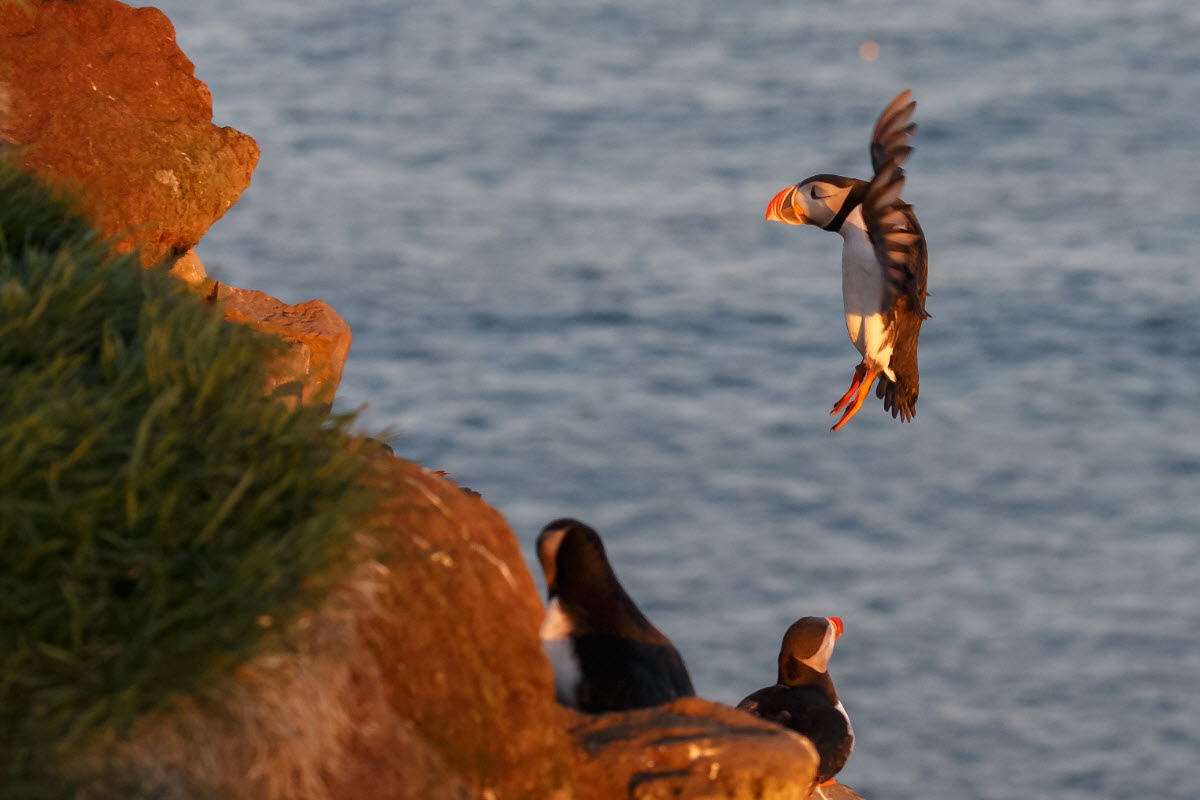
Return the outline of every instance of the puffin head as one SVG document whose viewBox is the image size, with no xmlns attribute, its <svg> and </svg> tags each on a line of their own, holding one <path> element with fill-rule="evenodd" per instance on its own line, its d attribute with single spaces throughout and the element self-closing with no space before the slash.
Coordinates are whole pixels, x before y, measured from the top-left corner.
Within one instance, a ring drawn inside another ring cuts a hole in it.
<svg viewBox="0 0 1200 800">
<path fill-rule="evenodd" d="M 804 617 L 792 624 L 784 635 L 779 658 L 780 683 L 799 684 L 801 675 L 807 670 L 817 673 L 826 673 L 836 640 L 843 634 L 844 626 L 840 617 Z"/>
<path fill-rule="evenodd" d="M 812 224 L 828 230 L 837 230 L 847 214 L 861 203 L 868 184 L 859 180 L 831 174 L 820 174 L 808 178 L 779 192 L 768 205 L 765 216 L 766 220 L 777 221 L 793 225 Z"/>
<path fill-rule="evenodd" d="M 609 561 L 601 538 L 594 529 L 575 519 L 562 518 L 545 525 L 537 540 L 538 558 L 545 574 L 549 601 L 560 606 L 570 616 L 574 631 L 608 634 L 655 644 L 670 643 L 646 618 L 620 584 Z"/>
<path fill-rule="evenodd" d="M 618 585 L 599 535 L 595 530 L 580 521 L 570 518 L 559 518 L 543 527 L 537 541 L 537 554 L 547 582 L 548 598 L 586 600 L 599 593 L 600 587 L 610 583 Z"/>
</svg>

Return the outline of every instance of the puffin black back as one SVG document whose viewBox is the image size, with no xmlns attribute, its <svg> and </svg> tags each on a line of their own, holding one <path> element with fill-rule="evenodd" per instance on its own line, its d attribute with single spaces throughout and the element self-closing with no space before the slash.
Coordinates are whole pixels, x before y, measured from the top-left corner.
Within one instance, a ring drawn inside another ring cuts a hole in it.
<svg viewBox="0 0 1200 800">
<path fill-rule="evenodd" d="M 578 636 L 575 643 L 584 679 L 579 691 L 579 708 L 590 713 L 651 707 L 696 694 L 681 656 L 670 643 L 656 644 L 603 634 Z"/>
<path fill-rule="evenodd" d="M 656 706 L 695 692 L 681 656 L 668 639 L 644 615 L 617 580 L 597 531 L 573 519 L 560 519 L 546 526 L 539 537 L 538 552 L 550 591 L 551 607 L 547 614 L 556 616 L 553 626 L 544 626 L 543 644 L 553 650 L 559 702 L 592 713 Z M 562 659 L 561 648 L 564 638 L 570 657 Z"/>
<path fill-rule="evenodd" d="M 800 733 L 811 741 L 819 754 L 818 782 L 823 783 L 832 779 L 845 765 L 853 749 L 853 737 L 847 716 L 834 704 L 830 702 L 826 692 L 816 686 L 790 686 L 779 684 L 758 690 L 740 702 L 737 707 Z"/>
</svg>

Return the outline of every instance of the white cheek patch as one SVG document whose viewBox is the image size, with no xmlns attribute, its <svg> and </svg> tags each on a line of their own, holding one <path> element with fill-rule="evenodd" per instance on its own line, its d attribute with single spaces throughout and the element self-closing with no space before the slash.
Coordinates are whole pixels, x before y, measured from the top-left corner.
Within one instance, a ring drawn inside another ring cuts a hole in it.
<svg viewBox="0 0 1200 800">
<path fill-rule="evenodd" d="M 830 203 L 831 197 L 827 196 L 826 197 L 810 198 L 807 199 L 807 204 L 811 207 L 813 212 L 812 216 L 822 220 L 831 219 L 837 213 Z"/>
<path fill-rule="evenodd" d="M 819 196 L 814 199 L 811 195 L 813 187 L 809 185 L 798 191 L 792 203 L 799 206 L 802 213 L 809 219 L 820 225 L 828 224 L 837 214 L 844 202 L 848 191 L 837 187 L 819 183 L 817 190 Z"/>
<path fill-rule="evenodd" d="M 539 560 L 548 583 L 552 583 L 557 552 L 565 535 L 566 528 L 552 531 L 540 538 L 537 548 Z"/>
<path fill-rule="evenodd" d="M 802 663 L 819 672 L 826 672 L 829 660 L 832 654 L 836 638 L 831 625 L 826 633 L 821 645 L 813 655 L 801 660 Z"/>
</svg>

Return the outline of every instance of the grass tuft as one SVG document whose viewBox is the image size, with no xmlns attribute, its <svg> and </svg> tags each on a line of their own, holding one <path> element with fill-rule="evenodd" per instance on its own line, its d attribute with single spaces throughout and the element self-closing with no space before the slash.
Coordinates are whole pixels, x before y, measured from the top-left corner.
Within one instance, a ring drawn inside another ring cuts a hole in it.
<svg viewBox="0 0 1200 800">
<path fill-rule="evenodd" d="M 141 270 L 136 255 L 114 257 L 86 223 L 24 171 L 0 163 L 0 554 L 0 797 L 42 796 L 70 787 L 53 787 L 54 753 L 68 752 L 99 732 L 121 735 L 138 715 L 162 708 L 173 693 L 195 693 L 255 652 L 300 609 L 317 600 L 345 559 L 350 517 L 369 503 L 359 481 L 361 459 L 347 446 L 349 418 L 306 407 L 293 409 L 263 395 L 263 365 L 282 346 L 274 339 L 222 320 L 221 315 L 161 269 Z"/>
</svg>

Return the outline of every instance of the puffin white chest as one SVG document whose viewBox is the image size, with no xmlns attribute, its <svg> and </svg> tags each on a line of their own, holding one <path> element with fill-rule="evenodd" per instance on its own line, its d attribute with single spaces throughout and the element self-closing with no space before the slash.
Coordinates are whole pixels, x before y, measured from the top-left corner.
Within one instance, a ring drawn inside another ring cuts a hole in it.
<svg viewBox="0 0 1200 800">
<path fill-rule="evenodd" d="M 578 689 L 582 673 L 572 638 L 573 627 L 569 618 L 563 610 L 559 601 L 556 597 L 549 605 L 540 632 L 543 650 L 553 667 L 556 697 L 561 704 L 573 707 L 579 707 Z"/>
<path fill-rule="evenodd" d="M 890 367 L 893 341 L 887 330 L 884 313 L 884 275 L 865 227 L 860 208 L 855 208 L 847 217 L 839 232 L 844 241 L 842 256 L 842 283 L 845 318 L 848 333 L 857 350 L 863 355 L 869 367 L 881 370 L 894 382 L 895 376 Z"/>
<path fill-rule="evenodd" d="M 848 713 L 839 699 L 834 708 L 841 713 L 845 720 L 850 741 L 853 742 L 854 736 L 853 728 Z"/>
</svg>

